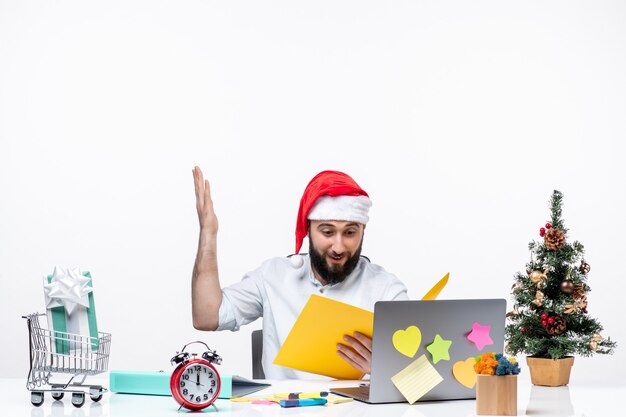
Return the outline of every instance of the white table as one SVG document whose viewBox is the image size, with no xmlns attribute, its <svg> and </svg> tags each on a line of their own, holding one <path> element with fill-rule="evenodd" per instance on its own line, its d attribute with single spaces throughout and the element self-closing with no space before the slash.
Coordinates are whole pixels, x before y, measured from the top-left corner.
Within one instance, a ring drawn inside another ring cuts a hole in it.
<svg viewBox="0 0 626 417">
<path fill-rule="evenodd" d="M 145 416 L 156 417 L 177 415 L 178 406 L 171 397 L 133 395 L 106 393 L 100 402 L 94 403 L 88 397 L 83 408 L 74 408 L 67 395 L 62 401 L 54 401 L 47 392 L 43 406 L 35 407 L 30 404 L 30 394 L 25 387 L 25 380 L 0 378 L 0 415 L 10 417 L 108 417 Z M 475 400 L 468 400 L 406 404 L 369 405 L 356 401 L 336 405 L 292 408 L 282 408 L 277 405 L 254 405 L 247 403 L 237 403 L 219 399 L 216 403 L 220 416 L 252 416 L 256 417 L 283 415 L 348 417 L 352 416 L 367 417 L 420 417 L 475 416 Z M 624 415 L 622 404 L 626 397 L 626 385 L 608 387 L 575 385 L 555 388 L 533 386 L 526 380 L 520 379 L 518 386 L 518 415 L 547 416 L 611 416 Z M 273 386 L 250 396 L 256 396 L 278 392 L 326 390 L 331 387 L 355 385 L 353 381 L 296 381 L 269 381 Z M 87 378 L 87 383 L 108 386 L 107 378 Z M 214 408 L 208 408 L 203 413 L 215 413 Z"/>
</svg>

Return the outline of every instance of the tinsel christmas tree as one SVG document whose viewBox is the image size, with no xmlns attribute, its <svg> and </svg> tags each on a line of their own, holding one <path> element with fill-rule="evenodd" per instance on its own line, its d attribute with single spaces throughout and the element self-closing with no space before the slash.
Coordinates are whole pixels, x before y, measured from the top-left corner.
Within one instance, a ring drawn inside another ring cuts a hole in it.
<svg viewBox="0 0 626 417">
<path fill-rule="evenodd" d="M 558 359 L 575 354 L 590 356 L 594 354 L 612 354 L 616 343 L 609 338 L 605 338 L 600 334 L 603 329 L 600 323 L 588 314 L 587 298 L 590 288 L 587 284 L 587 277 L 591 268 L 584 258 L 584 247 L 579 241 L 568 242 L 567 230 L 562 219 L 562 193 L 555 190 L 551 198 L 551 221 L 541 228 L 539 233 L 543 241 L 530 241 L 531 260 L 527 265 L 526 274 L 519 272 L 515 274 L 515 282 L 512 288 L 513 310 L 507 314 L 506 336 L 507 340 L 507 352 L 511 355 L 522 353 L 536 357 Z"/>
</svg>

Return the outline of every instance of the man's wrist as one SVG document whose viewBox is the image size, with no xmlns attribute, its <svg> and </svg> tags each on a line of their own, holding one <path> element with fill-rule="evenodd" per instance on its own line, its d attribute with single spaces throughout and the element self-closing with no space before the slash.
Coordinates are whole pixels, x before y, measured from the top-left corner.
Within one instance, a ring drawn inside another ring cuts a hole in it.
<svg viewBox="0 0 626 417">
<path fill-rule="evenodd" d="M 199 236 L 199 247 L 204 250 L 211 248 L 216 248 L 217 240 L 217 234 L 206 230 L 201 229 Z"/>
</svg>

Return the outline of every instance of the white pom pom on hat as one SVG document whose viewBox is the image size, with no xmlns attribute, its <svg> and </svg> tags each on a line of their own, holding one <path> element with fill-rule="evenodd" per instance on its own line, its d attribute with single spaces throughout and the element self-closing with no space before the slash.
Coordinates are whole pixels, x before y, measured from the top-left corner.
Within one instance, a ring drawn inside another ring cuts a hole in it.
<svg viewBox="0 0 626 417">
<path fill-rule="evenodd" d="M 300 268 L 304 265 L 304 260 L 303 256 L 299 254 L 296 254 L 289 257 L 290 262 L 292 267 L 296 269 Z"/>
</svg>

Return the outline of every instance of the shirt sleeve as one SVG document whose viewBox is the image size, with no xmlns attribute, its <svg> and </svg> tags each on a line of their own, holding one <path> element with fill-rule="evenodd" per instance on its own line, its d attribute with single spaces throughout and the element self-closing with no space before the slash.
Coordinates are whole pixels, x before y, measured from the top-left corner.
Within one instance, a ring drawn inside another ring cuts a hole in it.
<svg viewBox="0 0 626 417">
<path fill-rule="evenodd" d="M 396 300 L 409 300 L 407 289 L 403 282 L 401 281 L 394 275 L 393 278 L 386 288 L 383 300 L 387 301 L 387 300 L 391 301 Z"/>
<path fill-rule="evenodd" d="M 222 302 L 219 309 L 219 322 L 217 330 L 226 330 L 237 331 L 241 326 L 254 321 L 263 315 L 263 288 L 260 268 L 245 275 L 243 279 L 239 282 L 222 289 Z"/>
</svg>

